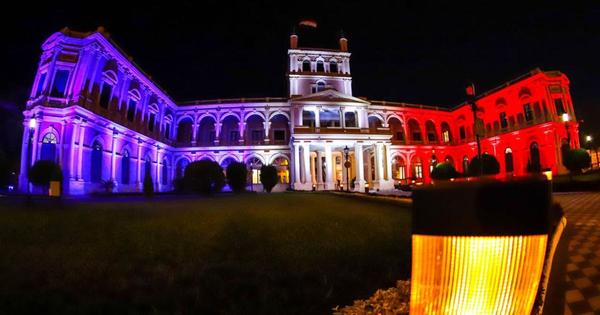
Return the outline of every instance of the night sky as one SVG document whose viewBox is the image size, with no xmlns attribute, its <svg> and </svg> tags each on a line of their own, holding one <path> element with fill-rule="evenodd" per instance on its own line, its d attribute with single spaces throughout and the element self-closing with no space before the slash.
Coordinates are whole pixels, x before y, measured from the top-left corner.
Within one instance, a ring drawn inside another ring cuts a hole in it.
<svg viewBox="0 0 600 315">
<path fill-rule="evenodd" d="M 286 96 L 285 74 L 290 30 L 301 18 L 313 18 L 320 24 L 313 32 L 311 43 L 307 43 L 308 34 L 300 34 L 300 45 L 314 46 L 320 43 L 335 49 L 341 28 L 349 40 L 354 95 L 379 100 L 391 100 L 452 107 L 463 101 L 463 85 L 470 80 L 476 82 L 480 93 L 537 67 L 547 70 L 560 70 L 570 78 L 572 95 L 582 130 L 586 133 L 592 130 L 600 141 L 600 6 L 568 6 L 576 1 L 547 2 L 531 4 L 498 2 L 494 5 L 442 5 L 428 2 L 376 4 L 376 2 L 350 3 L 346 1 L 276 2 L 277 6 L 261 3 L 222 1 L 189 1 L 178 3 L 172 1 L 131 3 L 106 1 L 65 4 L 47 2 L 18 9 L 3 8 L 5 15 L 0 21 L 3 43 L 0 55 L 3 64 L 0 79 L 0 100 L 4 106 L 23 106 L 31 87 L 40 53 L 40 45 L 48 36 L 66 26 L 76 30 L 94 30 L 99 25 L 104 25 L 117 43 L 177 101 L 238 97 Z"/>
</svg>

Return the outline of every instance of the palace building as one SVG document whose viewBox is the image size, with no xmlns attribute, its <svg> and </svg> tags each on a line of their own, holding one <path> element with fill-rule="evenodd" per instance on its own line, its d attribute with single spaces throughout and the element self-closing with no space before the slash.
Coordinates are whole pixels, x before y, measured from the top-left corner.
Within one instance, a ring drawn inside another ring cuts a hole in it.
<svg viewBox="0 0 600 315">
<path fill-rule="evenodd" d="M 156 191 L 171 191 L 174 179 L 182 176 L 186 165 L 193 161 L 205 159 L 214 160 L 224 167 L 233 161 L 247 163 L 254 184 L 259 184 L 260 167 L 265 164 L 276 165 L 281 179 L 277 189 L 313 190 L 330 190 L 349 185 L 360 192 L 368 184 L 371 189 L 390 190 L 396 184 L 414 180 L 428 183 L 430 172 L 436 164 L 445 161 L 452 163 L 459 172 L 466 172 L 470 161 L 477 153 L 473 114 L 467 102 L 452 108 L 372 100 L 353 96 L 348 40 L 341 35 L 338 49 L 307 48 L 300 45 L 298 34 L 290 35 L 288 79 L 290 92 L 286 97 L 207 100 L 183 103 L 174 101 L 117 46 L 102 28 L 90 33 L 76 32 L 66 28 L 49 37 L 42 45 L 42 54 L 24 116 L 20 189 L 27 191 L 27 170 L 36 160 L 54 160 L 60 165 L 64 175 L 63 190 L 69 194 L 83 194 L 101 190 L 104 182 L 113 181 L 117 192 L 141 191 L 144 178 L 151 175 Z M 561 146 L 579 147 L 578 127 L 570 95 L 568 78 L 560 72 L 536 69 L 476 97 L 482 151 L 495 156 L 501 165 L 501 176 L 524 175 L 535 165 L 542 169 L 551 169 L 554 174 L 566 172 L 561 160 Z"/>
</svg>

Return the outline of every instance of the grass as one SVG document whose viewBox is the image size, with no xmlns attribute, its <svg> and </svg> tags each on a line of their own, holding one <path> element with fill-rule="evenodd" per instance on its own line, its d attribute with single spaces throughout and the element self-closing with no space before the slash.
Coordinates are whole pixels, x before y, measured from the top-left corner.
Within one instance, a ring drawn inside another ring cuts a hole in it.
<svg viewBox="0 0 600 315">
<path fill-rule="evenodd" d="M 41 205 L 31 208 L 1 204 L 0 221 L 0 313 L 33 313 L 58 314 L 81 313 L 252 314 L 328 314 L 333 306 L 351 304 L 354 299 L 365 298 L 379 288 L 394 286 L 395 280 L 408 278 L 410 266 L 410 212 L 402 205 L 325 194 L 282 193 L 190 199 L 163 198 L 147 200 L 75 201 L 66 203 L 62 208 Z"/>
</svg>

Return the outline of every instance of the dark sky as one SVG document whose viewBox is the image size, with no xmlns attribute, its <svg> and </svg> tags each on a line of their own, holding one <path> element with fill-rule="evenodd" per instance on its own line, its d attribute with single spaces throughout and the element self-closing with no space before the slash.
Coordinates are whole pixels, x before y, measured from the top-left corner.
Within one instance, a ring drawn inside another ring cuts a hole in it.
<svg viewBox="0 0 600 315">
<path fill-rule="evenodd" d="M 33 80 L 42 42 L 54 32 L 65 26 L 78 30 L 92 30 L 103 24 L 115 40 L 177 101 L 237 97 L 286 96 L 285 74 L 290 30 L 299 19 L 309 17 L 318 20 L 317 40 L 335 48 L 340 28 L 347 36 L 352 57 L 353 88 L 355 95 L 381 100 L 394 100 L 432 105 L 453 106 L 463 101 L 463 86 L 469 79 L 477 83 L 479 92 L 491 88 L 537 67 L 547 70 L 560 70 L 570 78 L 575 107 L 584 130 L 600 130 L 600 6 L 571 5 L 577 1 L 545 2 L 511 4 L 504 1 L 478 5 L 438 4 L 425 1 L 411 2 L 392 1 L 388 3 L 336 1 L 283 2 L 263 3 L 251 1 L 173 1 L 126 3 L 105 1 L 99 2 L 81 1 L 69 4 L 49 1 L 17 9 L 3 8 L 4 16 L 0 21 L 3 43 L 0 55 L 3 65 L 0 78 L 0 99 L 23 105 Z M 301 34 L 300 45 L 306 44 Z"/>
</svg>

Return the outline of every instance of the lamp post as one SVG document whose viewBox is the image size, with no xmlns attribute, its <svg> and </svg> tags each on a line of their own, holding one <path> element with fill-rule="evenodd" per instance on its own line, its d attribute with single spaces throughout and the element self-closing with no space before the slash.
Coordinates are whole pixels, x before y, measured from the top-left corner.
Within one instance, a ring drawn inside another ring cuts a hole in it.
<svg viewBox="0 0 600 315">
<path fill-rule="evenodd" d="M 350 184 L 349 173 L 349 169 L 351 165 L 350 165 L 351 163 L 349 161 L 349 150 L 348 146 L 344 146 L 346 147 L 343 149 L 345 156 L 345 161 L 344 166 L 346 169 L 346 190 L 348 193 Z"/>
<path fill-rule="evenodd" d="M 33 145 L 33 139 L 35 130 L 37 126 L 37 121 L 35 117 L 32 117 L 29 121 L 29 136 L 28 145 L 27 166 L 27 191 L 29 195 L 31 192 L 28 176 L 32 161 Z"/>
<path fill-rule="evenodd" d="M 469 83 L 466 87 L 466 93 L 468 98 L 468 102 L 471 107 L 473 113 L 474 125 L 473 123 L 474 128 L 474 132 L 476 137 L 477 149 L 477 157 L 479 161 L 479 176 L 483 176 L 483 163 L 481 153 L 481 145 L 480 140 L 479 127 L 477 115 L 478 108 L 476 102 L 475 87 L 473 83 Z"/>
<path fill-rule="evenodd" d="M 569 125 L 568 123 L 570 119 L 569 114 L 565 112 L 565 113 L 562 114 L 562 121 L 564 122 L 567 135 L 567 143 L 570 150 L 571 144 L 571 139 L 569 131 Z"/>
</svg>

